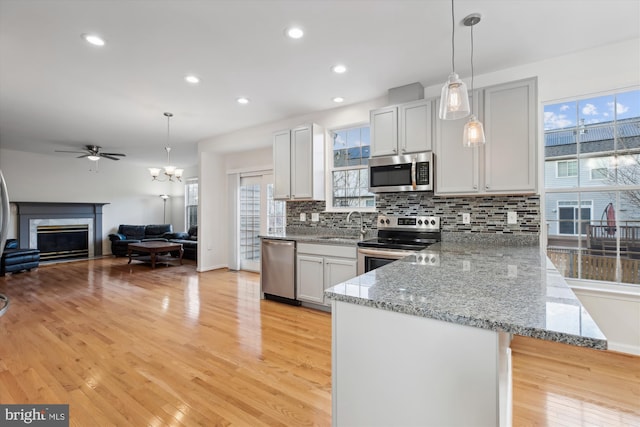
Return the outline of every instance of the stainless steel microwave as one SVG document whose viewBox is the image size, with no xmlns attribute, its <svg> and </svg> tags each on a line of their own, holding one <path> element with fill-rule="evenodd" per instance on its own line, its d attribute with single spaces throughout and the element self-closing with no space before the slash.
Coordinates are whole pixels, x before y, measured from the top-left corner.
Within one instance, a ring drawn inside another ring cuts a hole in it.
<svg viewBox="0 0 640 427">
<path fill-rule="evenodd" d="M 433 191 L 433 152 L 423 152 L 421 153 L 384 157 L 376 157 L 369 159 L 369 192 L 380 192 L 432 191 Z"/>
</svg>

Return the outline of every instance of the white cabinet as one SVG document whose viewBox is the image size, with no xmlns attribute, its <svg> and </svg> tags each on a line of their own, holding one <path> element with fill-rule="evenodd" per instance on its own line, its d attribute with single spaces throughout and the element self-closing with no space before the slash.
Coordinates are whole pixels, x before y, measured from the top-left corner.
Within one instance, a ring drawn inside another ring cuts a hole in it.
<svg viewBox="0 0 640 427">
<path fill-rule="evenodd" d="M 274 199 L 286 199 L 290 198 L 291 190 L 291 141 L 290 130 L 287 130 L 274 133 L 273 152 L 274 174 Z"/>
<path fill-rule="evenodd" d="M 474 110 L 484 125 L 486 145 L 476 148 L 467 148 L 462 145 L 463 129 L 468 118 L 450 121 L 437 120 L 435 145 L 436 195 L 469 194 L 518 194 L 535 193 L 537 189 L 536 112 L 536 79 L 529 79 L 486 88 L 475 92 L 473 98 Z"/>
<path fill-rule="evenodd" d="M 274 199 L 305 200 L 325 200 L 324 189 L 325 180 L 324 173 L 324 129 L 316 124 L 310 124 L 297 127 L 291 130 L 286 130 L 275 133 L 273 147 L 274 175 Z"/>
<path fill-rule="evenodd" d="M 297 295 L 297 300 L 328 306 L 329 302 L 324 299 L 324 290 L 337 284 L 357 276 L 357 267 L 356 248 L 352 246 L 298 243 L 297 248 L 297 267 L 296 271 Z"/>
<path fill-rule="evenodd" d="M 432 151 L 432 108 L 433 100 L 419 100 L 413 102 L 370 111 L 371 141 L 371 156 L 385 156 L 427 151 Z"/>
<path fill-rule="evenodd" d="M 322 256 L 301 255 L 297 255 L 297 299 L 310 302 L 324 304 L 324 298 L 323 294 L 324 290 L 323 276 L 324 268 L 323 269 L 324 260 Z"/>
</svg>

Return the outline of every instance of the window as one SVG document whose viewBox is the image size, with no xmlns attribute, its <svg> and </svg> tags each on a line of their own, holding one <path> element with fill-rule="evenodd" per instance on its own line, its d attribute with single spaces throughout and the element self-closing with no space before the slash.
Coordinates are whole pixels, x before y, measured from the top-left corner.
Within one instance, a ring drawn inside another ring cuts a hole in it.
<svg viewBox="0 0 640 427">
<path fill-rule="evenodd" d="M 624 92 L 546 105 L 544 109 L 545 167 L 545 213 L 547 236 L 547 253 L 558 269 L 567 277 L 640 285 L 640 89 Z M 557 171 L 553 177 L 552 167 Z"/>
<path fill-rule="evenodd" d="M 567 177 L 577 177 L 577 173 L 578 169 L 577 164 L 577 160 L 572 160 L 570 161 L 558 161 L 556 165 L 557 165 L 557 172 L 556 176 L 560 178 Z"/>
<path fill-rule="evenodd" d="M 577 201 L 558 201 L 558 210 L 559 234 L 568 234 L 573 235 L 580 234 L 585 235 L 587 231 L 587 226 L 591 219 L 591 211 L 592 201 L 582 201 L 579 209 Z"/>
<path fill-rule="evenodd" d="M 331 181 L 330 185 L 331 191 L 331 202 L 329 206 L 337 210 L 345 210 L 357 208 L 375 209 L 375 195 L 369 192 L 368 161 L 370 153 L 370 144 L 369 125 L 365 126 L 329 131 L 332 139 L 331 150 Z"/>
<path fill-rule="evenodd" d="M 198 205 L 198 182 L 197 178 L 187 179 L 185 186 L 185 201 L 186 209 L 185 216 L 186 230 L 190 230 L 190 227 L 198 225 L 197 211 Z"/>
<path fill-rule="evenodd" d="M 285 233 L 286 229 L 286 202 L 282 200 L 274 200 L 274 183 L 267 184 L 267 232 L 270 234 Z"/>
<path fill-rule="evenodd" d="M 598 168 L 592 168 L 590 172 L 590 179 L 593 180 L 605 180 L 609 179 L 610 175 L 609 173 L 609 169 L 605 167 L 600 167 Z"/>
</svg>

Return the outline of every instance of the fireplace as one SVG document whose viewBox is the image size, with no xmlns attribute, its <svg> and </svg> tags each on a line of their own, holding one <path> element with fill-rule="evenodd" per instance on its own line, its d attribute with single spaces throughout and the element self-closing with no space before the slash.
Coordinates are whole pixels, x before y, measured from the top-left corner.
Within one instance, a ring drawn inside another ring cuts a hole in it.
<svg viewBox="0 0 640 427">
<path fill-rule="evenodd" d="M 17 207 L 18 234 L 21 247 L 36 248 L 41 251 L 41 260 L 55 261 L 69 259 L 86 259 L 102 255 L 102 208 L 105 203 L 57 203 L 35 202 L 12 202 Z"/>
<path fill-rule="evenodd" d="M 89 228 L 88 224 L 78 224 L 76 225 L 39 225 L 36 230 L 37 238 L 37 247 L 40 251 L 40 261 L 84 258 L 89 258 L 88 242 Z"/>
</svg>

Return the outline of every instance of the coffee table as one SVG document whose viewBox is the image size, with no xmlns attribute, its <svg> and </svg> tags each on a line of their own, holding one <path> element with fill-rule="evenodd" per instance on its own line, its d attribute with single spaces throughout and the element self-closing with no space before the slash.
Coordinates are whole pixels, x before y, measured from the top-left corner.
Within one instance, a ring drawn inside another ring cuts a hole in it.
<svg viewBox="0 0 640 427">
<path fill-rule="evenodd" d="M 179 251 L 179 261 L 182 266 L 183 249 L 182 244 L 162 241 L 146 241 L 148 242 L 130 243 L 128 245 L 128 255 L 129 259 L 128 264 L 130 264 L 132 259 L 131 255 L 133 251 L 140 253 L 149 253 L 151 261 L 152 268 L 155 268 L 155 266 L 157 255 L 174 251 Z"/>
</svg>

